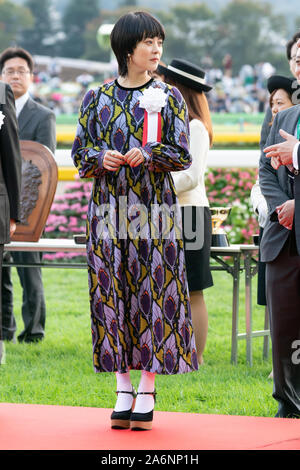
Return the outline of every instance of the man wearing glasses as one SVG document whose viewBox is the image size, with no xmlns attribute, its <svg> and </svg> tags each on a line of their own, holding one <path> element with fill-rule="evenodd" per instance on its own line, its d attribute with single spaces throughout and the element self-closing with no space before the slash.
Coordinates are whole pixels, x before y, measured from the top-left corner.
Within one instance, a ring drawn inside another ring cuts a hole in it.
<svg viewBox="0 0 300 470">
<path fill-rule="evenodd" d="M 1 53 L 0 60 L 0 79 L 10 85 L 14 95 L 19 129 L 19 140 L 29 140 L 38 142 L 46 146 L 54 153 L 56 146 L 56 129 L 55 114 L 49 109 L 36 102 L 30 97 L 29 90 L 33 80 L 33 71 L 34 65 L 32 56 L 25 50 L 21 48 L 8 48 Z M 18 341 L 33 342 L 43 339 L 44 335 L 46 312 L 44 293 L 42 279 L 41 268 L 18 267 L 17 270 L 23 290 L 22 316 L 25 328 L 18 337 Z M 2 320 L 3 338 L 7 340 L 13 340 L 16 329 L 16 324 L 13 312 L 13 292 L 10 268 L 2 268 L 2 302 L 3 316 Z M 16 263 L 40 263 L 40 253 L 28 252 L 16 252 L 11 254 Z"/>
<path fill-rule="evenodd" d="M 260 159 L 259 176 L 262 192 L 267 201 L 269 212 L 261 243 L 261 251 L 262 259 L 266 264 L 266 281 L 267 299 L 271 321 L 271 327 L 274 379 L 273 397 L 278 401 L 278 408 L 277 417 L 285 417 L 300 418 L 300 264 L 300 148 L 299 144 L 300 134 L 300 106 L 296 105 L 277 113 L 271 128 L 270 133 Z M 298 40 L 295 67 L 295 74 L 300 85 L 300 42 Z"/>
</svg>

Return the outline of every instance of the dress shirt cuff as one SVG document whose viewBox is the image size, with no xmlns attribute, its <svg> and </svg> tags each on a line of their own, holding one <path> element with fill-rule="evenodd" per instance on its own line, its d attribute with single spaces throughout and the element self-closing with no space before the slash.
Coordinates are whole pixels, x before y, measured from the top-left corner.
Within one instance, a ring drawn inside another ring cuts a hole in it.
<svg viewBox="0 0 300 470">
<path fill-rule="evenodd" d="M 299 142 L 295 144 L 293 151 L 293 165 L 294 169 L 299 170 L 298 157 L 298 149 L 300 142 Z"/>
</svg>

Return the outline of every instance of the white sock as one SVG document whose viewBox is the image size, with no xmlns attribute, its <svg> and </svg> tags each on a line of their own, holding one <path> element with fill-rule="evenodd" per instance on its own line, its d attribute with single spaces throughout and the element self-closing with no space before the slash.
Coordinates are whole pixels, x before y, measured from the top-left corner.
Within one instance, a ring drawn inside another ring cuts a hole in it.
<svg viewBox="0 0 300 470">
<path fill-rule="evenodd" d="M 139 413 L 146 413 L 154 409 L 154 396 L 151 394 L 141 395 L 137 395 L 136 403 L 135 405 L 134 412 Z M 153 392 L 155 388 L 155 374 L 146 371 L 142 371 L 140 383 L 138 388 L 138 392 Z"/>
<path fill-rule="evenodd" d="M 119 393 L 117 396 L 117 401 L 114 410 L 118 412 L 119 411 L 126 411 L 130 409 L 131 409 L 133 401 L 133 397 L 131 394 L 123 393 Z M 133 388 L 131 383 L 130 374 L 129 372 L 125 373 L 121 373 L 123 374 L 117 372 L 116 374 L 117 386 L 117 391 L 127 391 L 132 392 Z"/>
</svg>

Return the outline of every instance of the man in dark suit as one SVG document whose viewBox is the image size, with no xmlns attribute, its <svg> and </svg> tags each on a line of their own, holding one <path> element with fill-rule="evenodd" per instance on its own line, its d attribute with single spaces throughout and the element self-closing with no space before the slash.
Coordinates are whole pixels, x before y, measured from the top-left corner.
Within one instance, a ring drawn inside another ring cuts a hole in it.
<svg viewBox="0 0 300 470">
<path fill-rule="evenodd" d="M 286 46 L 286 56 L 288 61 L 291 74 L 294 77 L 296 77 L 295 70 L 296 58 L 297 46 L 297 42 L 300 37 L 300 30 L 294 34 L 294 36 L 288 42 Z M 268 105 L 265 115 L 261 131 L 260 142 L 260 149 L 263 150 L 267 140 L 269 134 L 270 128 L 269 124 L 272 119 L 272 113 L 270 108 Z M 293 104 L 299 104 L 297 103 L 293 102 Z"/>
<path fill-rule="evenodd" d="M 21 140 L 29 140 L 38 142 L 46 146 L 54 153 L 56 145 L 56 128 L 55 115 L 51 110 L 32 100 L 29 94 L 29 89 L 33 80 L 33 60 L 31 56 L 26 50 L 19 48 L 8 48 L 0 55 L 0 68 L 1 78 L 10 85 L 14 93 L 19 129 L 19 136 Z M 43 339 L 45 327 L 46 311 L 41 267 L 27 268 L 18 267 L 17 270 L 23 290 L 22 316 L 25 328 L 18 337 L 18 341 L 33 342 Z M 13 295 L 10 268 L 3 268 L 2 292 L 3 320 L 2 324 L 4 339 L 12 340 L 16 329 L 16 324 L 13 312 Z M 41 257 L 40 253 L 26 252 L 16 252 L 11 255 L 16 263 L 33 263 L 40 262 Z"/>
<path fill-rule="evenodd" d="M 17 121 L 15 111 L 13 93 L 9 86 L 0 81 L 0 280 L 1 278 L 3 249 L 4 244 L 9 242 L 10 236 L 12 236 L 16 228 L 16 223 L 19 219 L 19 202 L 21 186 L 21 159 L 18 134 Z M 0 365 L 2 360 L 3 347 L 1 321 L 0 326 Z M 2 317 L 1 306 L 0 302 L 0 322 Z M 1 282 L 0 284 L 0 295 L 1 293 Z"/>
<path fill-rule="evenodd" d="M 274 389 L 273 396 L 278 402 L 278 408 L 277 417 L 300 417 L 300 362 L 299 358 L 300 332 L 300 170 L 300 153 L 299 149 L 300 127 L 300 105 L 296 105 L 277 114 L 273 124 L 264 150 L 261 156 L 259 174 L 260 185 L 268 205 L 269 217 L 265 227 L 260 247 L 262 261 L 266 262 L 266 280 L 267 302 L 270 314 L 270 321 L 272 344 Z M 300 48 L 298 48 L 296 59 L 296 75 L 300 84 Z"/>
</svg>

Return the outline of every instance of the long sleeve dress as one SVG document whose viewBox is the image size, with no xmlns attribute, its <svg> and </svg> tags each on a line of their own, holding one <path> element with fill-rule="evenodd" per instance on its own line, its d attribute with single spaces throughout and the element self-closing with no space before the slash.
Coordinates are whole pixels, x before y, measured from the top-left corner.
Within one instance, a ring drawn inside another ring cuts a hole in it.
<svg viewBox="0 0 300 470">
<path fill-rule="evenodd" d="M 93 186 L 87 214 L 87 251 L 94 368 L 96 372 L 126 372 L 132 368 L 162 374 L 173 374 L 189 372 L 198 368 L 186 277 L 183 245 L 178 224 L 178 201 L 170 172 L 187 169 L 191 162 L 188 146 L 189 136 L 188 120 L 185 102 L 177 89 L 152 79 L 142 87 L 126 89 L 115 80 L 87 93 L 82 102 L 76 135 L 72 150 L 72 158 L 81 178 L 93 177 Z M 167 94 L 166 105 L 161 109 L 162 131 L 161 142 L 149 142 L 142 147 L 144 111 L 138 104 L 143 92 L 148 87 L 160 88 Z M 114 173 L 103 168 L 103 158 L 107 149 L 116 150 L 124 154 L 132 147 L 140 147 L 146 161 L 133 169 L 125 163 Z M 161 207 L 175 209 L 163 212 Z"/>
</svg>

